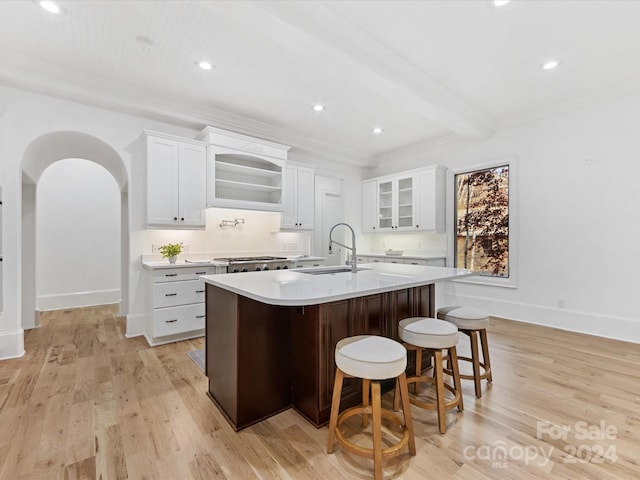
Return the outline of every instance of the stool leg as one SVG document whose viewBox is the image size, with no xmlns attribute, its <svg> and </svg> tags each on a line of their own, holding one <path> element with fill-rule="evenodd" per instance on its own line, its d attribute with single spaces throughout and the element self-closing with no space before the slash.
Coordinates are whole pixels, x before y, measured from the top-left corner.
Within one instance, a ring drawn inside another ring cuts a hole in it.
<svg viewBox="0 0 640 480">
<path fill-rule="evenodd" d="M 471 331 L 470 334 L 471 348 L 472 358 L 473 372 L 475 388 L 476 397 L 480 399 L 482 395 L 481 388 L 480 371 L 479 362 L 478 339 L 477 331 Z"/>
<path fill-rule="evenodd" d="M 461 383 L 458 363 L 457 354 L 457 350 L 455 346 L 449 349 L 448 354 L 448 361 L 449 367 L 452 372 L 453 380 L 455 389 L 459 396 L 458 411 L 463 411 L 464 407 L 463 402 L 463 397 L 461 387 Z"/>
<path fill-rule="evenodd" d="M 393 410 L 397 412 L 400 408 L 401 395 L 401 387 L 399 382 L 398 379 L 396 379 L 394 391 L 394 395 Z M 405 382 L 406 380 L 406 375 L 405 377 Z"/>
<path fill-rule="evenodd" d="M 415 352 L 416 356 L 415 369 L 416 369 L 415 374 L 416 377 L 422 377 L 422 363 L 423 349 L 419 347 L 416 347 Z M 414 394 L 419 394 L 419 386 L 420 382 L 414 382 Z"/>
<path fill-rule="evenodd" d="M 398 378 L 396 382 L 396 394 L 399 389 L 402 399 L 403 413 L 405 424 L 409 434 L 409 439 L 408 443 L 409 449 L 411 455 L 416 455 L 416 451 L 413 426 L 411 413 L 410 404 L 406 374 L 403 372 Z"/>
<path fill-rule="evenodd" d="M 375 381 L 371 384 L 372 396 L 372 418 L 374 461 L 374 480 L 381 480 L 382 476 L 382 446 L 381 405 L 381 399 L 380 382 Z"/>
<path fill-rule="evenodd" d="M 489 383 L 492 383 L 492 375 L 490 358 L 489 353 L 488 343 L 486 330 L 480 330 L 480 338 L 482 347 L 484 364 L 485 364 L 485 369 L 489 372 L 487 379 Z"/>
<path fill-rule="evenodd" d="M 362 379 L 362 403 L 363 407 L 367 407 L 369 404 L 370 379 Z M 363 412 L 362 417 L 362 426 L 367 428 L 368 422 L 368 414 Z"/>
<path fill-rule="evenodd" d="M 441 434 L 446 433 L 446 417 L 445 415 L 446 411 L 444 407 L 445 400 L 444 393 L 443 363 L 442 358 L 442 351 L 438 349 L 434 351 L 434 376 L 436 387 L 436 398 L 438 418 L 439 430 Z"/>
<path fill-rule="evenodd" d="M 332 400 L 332 404 L 330 416 L 328 440 L 327 449 L 327 453 L 331 454 L 334 450 L 335 440 L 335 430 L 336 428 L 340 405 L 341 394 L 344 376 L 342 371 L 338 368 L 336 371 Z"/>
</svg>

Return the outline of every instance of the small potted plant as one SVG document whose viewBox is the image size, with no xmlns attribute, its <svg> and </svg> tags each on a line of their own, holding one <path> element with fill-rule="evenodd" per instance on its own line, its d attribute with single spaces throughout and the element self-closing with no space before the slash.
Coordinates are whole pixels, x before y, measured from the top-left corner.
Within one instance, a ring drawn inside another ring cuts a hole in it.
<svg viewBox="0 0 640 480">
<path fill-rule="evenodd" d="M 158 250 L 163 258 L 167 258 L 171 264 L 176 263 L 176 256 L 182 252 L 182 244 L 178 243 L 174 244 L 168 243 L 160 246 Z"/>
</svg>

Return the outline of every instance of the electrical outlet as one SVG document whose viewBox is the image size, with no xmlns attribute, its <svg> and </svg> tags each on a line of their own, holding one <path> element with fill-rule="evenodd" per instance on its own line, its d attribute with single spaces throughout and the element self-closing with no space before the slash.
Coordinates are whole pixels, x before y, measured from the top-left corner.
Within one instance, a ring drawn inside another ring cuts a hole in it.
<svg viewBox="0 0 640 480">
<path fill-rule="evenodd" d="M 561 309 L 565 308 L 565 300 L 563 299 L 559 299 L 557 303 L 557 307 Z"/>
<path fill-rule="evenodd" d="M 159 250 L 159 249 L 161 245 L 159 244 L 152 244 L 151 251 L 151 253 L 160 253 Z"/>
<path fill-rule="evenodd" d="M 184 254 L 189 253 L 189 245 L 183 243 L 182 246 L 182 253 Z"/>
</svg>

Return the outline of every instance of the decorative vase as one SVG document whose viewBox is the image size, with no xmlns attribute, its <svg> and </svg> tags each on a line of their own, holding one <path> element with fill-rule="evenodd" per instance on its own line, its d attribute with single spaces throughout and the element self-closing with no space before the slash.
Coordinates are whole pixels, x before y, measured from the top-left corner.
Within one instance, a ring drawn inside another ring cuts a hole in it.
<svg viewBox="0 0 640 480">
<path fill-rule="evenodd" d="M 177 256 L 171 256 L 169 257 L 168 258 L 170 264 L 175 264 L 176 262 Z"/>
</svg>

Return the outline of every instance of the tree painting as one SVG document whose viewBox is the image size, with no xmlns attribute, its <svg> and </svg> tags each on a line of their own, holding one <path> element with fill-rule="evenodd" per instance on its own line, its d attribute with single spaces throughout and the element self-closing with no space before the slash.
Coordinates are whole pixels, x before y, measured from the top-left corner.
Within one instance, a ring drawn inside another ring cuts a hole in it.
<svg viewBox="0 0 640 480">
<path fill-rule="evenodd" d="M 508 179 L 509 167 L 506 165 L 498 167 L 455 175 L 457 188 L 456 223 L 457 236 L 456 247 L 456 265 L 477 272 L 482 275 L 509 277 L 509 200 Z"/>
</svg>

